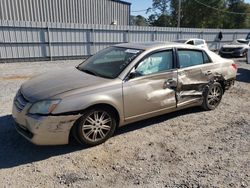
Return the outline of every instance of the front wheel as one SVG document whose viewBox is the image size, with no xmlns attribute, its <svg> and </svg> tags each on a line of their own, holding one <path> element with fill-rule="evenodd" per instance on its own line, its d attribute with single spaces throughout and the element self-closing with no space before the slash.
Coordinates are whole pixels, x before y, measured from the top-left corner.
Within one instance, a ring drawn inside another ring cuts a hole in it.
<svg viewBox="0 0 250 188">
<path fill-rule="evenodd" d="M 107 109 L 91 109 L 86 112 L 81 118 L 78 124 L 77 129 L 77 135 L 78 139 L 82 144 L 86 144 L 90 146 L 94 146 L 100 144 L 104 142 L 113 135 L 116 127 L 116 120 L 114 117 L 114 115 L 111 110 Z"/>
<path fill-rule="evenodd" d="M 215 83 L 211 85 L 210 85 L 204 93 L 204 97 L 202 107 L 206 110 L 214 110 L 220 103 L 222 98 L 223 92 L 222 88 L 220 83 Z"/>
</svg>

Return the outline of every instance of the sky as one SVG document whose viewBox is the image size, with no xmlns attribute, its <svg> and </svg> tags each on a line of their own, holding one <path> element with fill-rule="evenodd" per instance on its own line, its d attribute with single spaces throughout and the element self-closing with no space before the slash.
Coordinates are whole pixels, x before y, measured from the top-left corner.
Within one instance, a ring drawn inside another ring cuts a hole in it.
<svg viewBox="0 0 250 188">
<path fill-rule="evenodd" d="M 124 1 L 132 3 L 131 6 L 131 14 L 134 15 L 141 15 L 145 17 L 148 17 L 150 14 L 151 13 L 147 14 L 146 15 L 146 11 L 140 11 L 140 10 L 144 10 L 152 6 L 152 0 L 124 0 Z M 250 0 L 245 0 L 246 3 L 250 3 Z M 139 11 L 141 12 L 133 12 L 135 11 Z"/>
<path fill-rule="evenodd" d="M 146 17 L 147 17 L 146 13 L 145 12 L 147 11 L 137 12 L 132 12 L 134 11 L 143 10 L 147 9 L 152 6 L 152 0 L 124 0 L 131 3 L 132 3 L 131 6 L 131 14 L 134 15 L 142 15 Z"/>
</svg>

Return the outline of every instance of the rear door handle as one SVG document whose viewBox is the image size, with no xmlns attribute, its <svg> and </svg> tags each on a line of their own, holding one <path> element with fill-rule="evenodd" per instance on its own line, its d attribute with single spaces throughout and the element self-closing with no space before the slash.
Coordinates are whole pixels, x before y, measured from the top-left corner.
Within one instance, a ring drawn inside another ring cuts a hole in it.
<svg viewBox="0 0 250 188">
<path fill-rule="evenodd" d="M 212 72 L 211 71 L 207 71 L 205 74 L 205 76 L 208 76 L 212 74 Z"/>
</svg>

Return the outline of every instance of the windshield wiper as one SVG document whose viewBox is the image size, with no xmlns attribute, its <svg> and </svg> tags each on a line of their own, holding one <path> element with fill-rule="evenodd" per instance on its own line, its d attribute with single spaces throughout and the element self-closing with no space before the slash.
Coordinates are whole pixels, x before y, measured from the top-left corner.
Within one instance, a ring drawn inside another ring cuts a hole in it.
<svg viewBox="0 0 250 188">
<path fill-rule="evenodd" d="M 77 68 L 76 66 L 77 69 L 86 73 L 89 74 L 96 76 L 106 78 L 110 78 L 108 79 L 112 78 L 112 77 L 99 74 L 96 72 L 91 70 L 85 69 L 80 69 L 79 65 Z"/>
<path fill-rule="evenodd" d="M 99 75 L 95 72 L 90 70 L 84 69 L 79 69 L 82 71 L 88 74 L 90 74 L 96 76 L 101 76 Z"/>
<path fill-rule="evenodd" d="M 83 72 L 93 75 L 97 76 L 97 73 L 94 72 L 86 69 L 82 69 L 78 66 L 75 67 L 75 68 Z"/>
</svg>

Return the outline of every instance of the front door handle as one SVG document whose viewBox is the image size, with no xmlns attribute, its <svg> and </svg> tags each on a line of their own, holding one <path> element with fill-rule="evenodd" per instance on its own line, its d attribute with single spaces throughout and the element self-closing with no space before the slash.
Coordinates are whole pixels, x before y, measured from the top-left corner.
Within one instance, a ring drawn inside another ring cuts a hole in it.
<svg viewBox="0 0 250 188">
<path fill-rule="evenodd" d="M 167 89 L 167 88 L 171 89 L 175 89 L 177 86 L 177 82 L 176 81 L 172 79 L 169 79 L 165 81 L 163 85 L 163 89 Z"/>
</svg>

